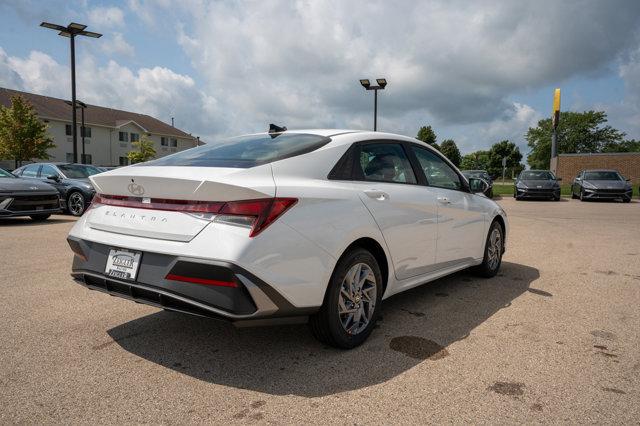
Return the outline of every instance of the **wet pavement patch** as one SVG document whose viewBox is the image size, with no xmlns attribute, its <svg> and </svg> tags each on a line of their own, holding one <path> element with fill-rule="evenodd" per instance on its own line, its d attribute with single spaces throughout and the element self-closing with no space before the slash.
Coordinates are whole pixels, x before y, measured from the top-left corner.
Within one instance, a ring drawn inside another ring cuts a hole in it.
<svg viewBox="0 0 640 426">
<path fill-rule="evenodd" d="M 441 345 L 433 341 L 421 337 L 413 336 L 399 336 L 391 339 L 389 346 L 392 350 L 402 353 L 412 358 L 422 360 L 439 360 L 449 355 L 448 351 Z"/>
<path fill-rule="evenodd" d="M 610 270 L 605 271 L 597 270 L 596 269 L 595 273 L 606 275 L 618 275 L 618 273 L 614 271 Z"/>
<path fill-rule="evenodd" d="M 540 295 L 546 297 L 552 297 L 553 295 L 551 293 L 541 290 L 533 288 L 528 288 L 527 291 L 534 294 Z"/>
<path fill-rule="evenodd" d="M 524 383 L 514 382 L 497 382 L 488 388 L 488 389 L 501 395 L 514 396 L 520 396 L 524 394 L 524 387 L 525 387 Z"/>
<path fill-rule="evenodd" d="M 600 330 L 594 330 L 589 333 L 593 335 L 593 336 L 607 340 L 613 340 L 617 337 L 614 333 L 606 331 Z"/>
<path fill-rule="evenodd" d="M 409 309 L 400 309 L 403 311 L 410 314 L 411 315 L 418 317 L 424 317 L 426 314 L 422 312 L 407 310 Z"/>
<path fill-rule="evenodd" d="M 626 392 L 619 389 L 613 388 L 603 387 L 602 390 L 608 392 L 619 394 L 626 394 Z"/>
</svg>

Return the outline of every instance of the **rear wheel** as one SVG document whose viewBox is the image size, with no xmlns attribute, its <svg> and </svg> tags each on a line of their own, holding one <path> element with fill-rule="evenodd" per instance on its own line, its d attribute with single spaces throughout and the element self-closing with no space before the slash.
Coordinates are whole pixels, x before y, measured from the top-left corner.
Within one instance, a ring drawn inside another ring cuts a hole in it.
<svg viewBox="0 0 640 426">
<path fill-rule="evenodd" d="M 480 276 L 488 278 L 495 276 L 500 268 L 504 245 L 504 233 L 501 225 L 496 221 L 494 221 L 491 226 L 486 240 L 484 257 L 482 263 L 476 267 L 476 271 Z"/>
<path fill-rule="evenodd" d="M 34 221 L 38 222 L 47 220 L 51 215 L 49 214 L 41 214 L 37 215 L 31 215 L 30 218 Z"/>
<path fill-rule="evenodd" d="M 371 253 L 363 249 L 358 248 L 346 253 L 337 264 L 328 287 L 324 302 L 319 312 L 310 318 L 309 325 L 315 337 L 322 342 L 335 347 L 346 349 L 351 349 L 363 343 L 371 333 L 378 316 L 378 309 L 382 295 L 383 280 L 378 263 Z"/>
</svg>

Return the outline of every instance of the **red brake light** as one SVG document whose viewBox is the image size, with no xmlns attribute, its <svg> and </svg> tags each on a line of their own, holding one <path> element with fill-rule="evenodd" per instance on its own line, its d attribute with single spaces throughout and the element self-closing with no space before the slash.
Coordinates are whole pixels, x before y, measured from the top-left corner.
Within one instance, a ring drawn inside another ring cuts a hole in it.
<svg viewBox="0 0 640 426">
<path fill-rule="evenodd" d="M 298 201 L 294 198 L 274 198 L 272 199 L 266 199 L 235 201 L 227 202 L 220 211 L 219 214 L 223 216 L 237 216 L 247 218 L 252 218 L 250 225 L 251 227 L 250 237 L 256 236 L 283 214 Z"/>
</svg>

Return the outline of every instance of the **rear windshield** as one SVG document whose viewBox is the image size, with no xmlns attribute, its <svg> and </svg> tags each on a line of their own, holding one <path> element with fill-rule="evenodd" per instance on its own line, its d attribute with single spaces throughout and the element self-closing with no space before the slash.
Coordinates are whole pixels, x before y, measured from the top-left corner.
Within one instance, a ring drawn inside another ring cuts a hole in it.
<svg viewBox="0 0 640 426">
<path fill-rule="evenodd" d="M 330 142 L 330 138 L 309 134 L 282 133 L 280 134 L 263 134 L 243 136 L 229 139 L 194 148 L 141 164 L 145 166 L 181 166 L 214 167 L 248 168 L 311 152 Z"/>
<path fill-rule="evenodd" d="M 555 180 L 555 176 L 549 171 L 523 171 L 520 176 L 520 179 L 527 180 Z"/>
<path fill-rule="evenodd" d="M 619 180 L 623 180 L 617 172 L 613 171 L 597 171 L 593 172 L 585 172 L 585 180 L 610 180 L 614 181 Z"/>
</svg>

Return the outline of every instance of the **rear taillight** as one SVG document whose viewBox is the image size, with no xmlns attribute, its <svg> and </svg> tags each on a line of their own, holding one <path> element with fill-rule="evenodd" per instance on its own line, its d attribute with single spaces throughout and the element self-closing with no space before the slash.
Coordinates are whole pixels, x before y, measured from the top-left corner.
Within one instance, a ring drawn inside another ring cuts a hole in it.
<svg viewBox="0 0 640 426">
<path fill-rule="evenodd" d="M 269 199 L 248 200 L 227 202 L 222 208 L 213 221 L 239 226 L 251 228 L 250 237 L 256 236 L 283 214 L 298 201 L 294 198 L 273 198 Z"/>
<path fill-rule="evenodd" d="M 196 215 L 201 218 L 208 218 L 213 217 L 213 221 L 232 225 L 244 227 L 251 229 L 250 237 L 256 236 L 297 202 L 297 198 L 266 198 L 262 199 L 220 202 L 216 202 L 147 198 L 113 195 L 97 194 L 92 201 L 92 206 L 105 205 L 145 209 L 182 212 Z"/>
</svg>

